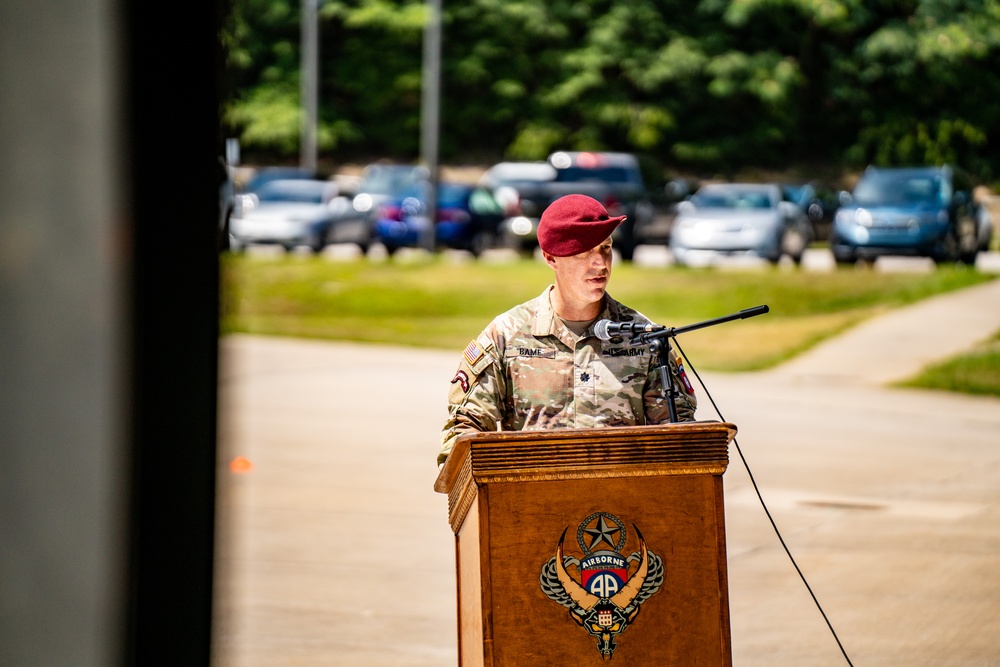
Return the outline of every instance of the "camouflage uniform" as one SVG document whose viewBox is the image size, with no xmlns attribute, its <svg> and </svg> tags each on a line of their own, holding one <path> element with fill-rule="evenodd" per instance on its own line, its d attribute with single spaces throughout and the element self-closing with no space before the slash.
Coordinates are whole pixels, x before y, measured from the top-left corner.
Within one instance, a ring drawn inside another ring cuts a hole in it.
<svg viewBox="0 0 1000 667">
<path fill-rule="evenodd" d="M 444 461 L 458 436 L 468 433 L 502 430 L 506 431 L 623 426 L 669 422 L 669 408 L 661 392 L 660 374 L 646 346 L 629 346 L 621 336 L 603 342 L 594 335 L 592 324 L 579 339 L 554 312 L 549 299 L 551 285 L 539 296 L 497 317 L 465 350 L 449 393 L 449 418 L 443 430 L 439 463 Z M 671 350 L 671 376 L 677 389 L 676 405 L 679 421 L 693 421 L 696 404 L 694 391 L 675 355 Z M 599 318 L 619 322 L 650 322 L 642 315 L 605 295 L 605 306 Z"/>
</svg>

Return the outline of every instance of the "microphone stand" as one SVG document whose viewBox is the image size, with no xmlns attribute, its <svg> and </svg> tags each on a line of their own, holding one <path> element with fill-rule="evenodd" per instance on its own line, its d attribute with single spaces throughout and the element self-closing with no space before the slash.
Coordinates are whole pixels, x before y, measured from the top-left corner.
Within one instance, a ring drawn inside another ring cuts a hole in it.
<svg viewBox="0 0 1000 667">
<path fill-rule="evenodd" d="M 669 327 L 654 332 L 642 333 L 632 337 L 632 345 L 648 344 L 651 356 L 656 360 L 661 380 L 668 404 L 670 423 L 678 422 L 676 404 L 677 390 L 670 376 L 669 361 L 670 339 L 687 332 L 739 319 L 744 319 L 769 312 L 769 307 L 765 304 L 728 315 L 681 327 Z"/>
</svg>

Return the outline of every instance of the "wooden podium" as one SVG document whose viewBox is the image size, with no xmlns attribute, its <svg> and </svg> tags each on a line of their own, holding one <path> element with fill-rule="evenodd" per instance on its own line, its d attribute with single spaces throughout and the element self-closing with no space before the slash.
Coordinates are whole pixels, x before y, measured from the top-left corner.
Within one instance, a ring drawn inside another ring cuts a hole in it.
<svg viewBox="0 0 1000 667">
<path fill-rule="evenodd" d="M 715 422 L 689 422 L 656 426 L 487 433 L 461 437 L 439 474 L 434 489 L 449 496 L 449 520 L 455 533 L 458 592 L 459 664 L 463 667 L 594 665 L 610 659 L 618 666 L 732 666 L 722 476 L 728 464 L 728 445 L 737 432 L 734 424 Z"/>
</svg>

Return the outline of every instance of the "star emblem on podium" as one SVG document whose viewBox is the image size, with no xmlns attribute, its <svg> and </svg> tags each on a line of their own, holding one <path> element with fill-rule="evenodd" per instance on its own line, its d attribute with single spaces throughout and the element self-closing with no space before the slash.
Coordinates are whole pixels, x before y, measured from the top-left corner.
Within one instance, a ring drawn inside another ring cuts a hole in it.
<svg viewBox="0 0 1000 667">
<path fill-rule="evenodd" d="M 603 514 L 597 517 L 597 522 L 590 527 L 584 528 L 584 533 L 590 536 L 589 550 L 593 550 L 598 545 L 603 542 L 613 549 L 617 548 L 614 540 L 614 536 L 623 530 L 618 526 L 608 522 Z"/>
</svg>

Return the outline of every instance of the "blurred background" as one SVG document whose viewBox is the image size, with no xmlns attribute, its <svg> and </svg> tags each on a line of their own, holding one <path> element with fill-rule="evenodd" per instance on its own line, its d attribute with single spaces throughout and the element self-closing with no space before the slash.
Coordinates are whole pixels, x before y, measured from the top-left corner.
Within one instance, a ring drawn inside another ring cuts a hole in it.
<svg viewBox="0 0 1000 667">
<path fill-rule="evenodd" d="M 363 529 L 391 533 L 379 552 L 392 559 L 436 530 L 423 571 L 405 577 L 434 591 L 406 613 L 437 626 L 413 625 L 433 664 L 449 663 L 453 652 L 451 544 L 440 498 L 431 493 L 436 432 L 399 420 L 397 439 L 373 451 L 345 401 L 343 422 L 330 417 L 326 396 L 290 372 L 282 385 L 267 358 L 243 357 L 251 372 L 217 363 L 220 348 L 234 332 L 442 347 L 449 356 L 501 308 L 536 294 L 549 274 L 536 259 L 535 226 L 543 207 L 558 195 L 582 190 L 630 218 L 617 237 L 616 291 L 659 321 L 686 323 L 768 301 L 769 320 L 707 342 L 697 359 L 728 371 L 767 368 L 887 308 L 993 279 L 997 269 L 1000 105 L 1000 1 L 732 2 L 439 2 L 232 0 L 140 4 L 89 0 L 0 3 L 0 408 L 0 581 L 0 664 L 208 664 L 211 650 L 231 656 L 238 640 L 253 660 L 265 627 L 286 632 L 298 646 L 320 646 L 282 613 L 293 606 L 343 649 L 353 635 L 331 631 L 347 617 L 344 598 L 314 584 L 349 586 L 374 553 L 363 540 L 334 580 L 325 569 L 301 587 L 319 598 L 300 604 L 260 571 L 282 574 L 299 547 L 322 564 L 342 552 L 308 540 L 334 533 L 391 459 L 409 484 L 391 506 L 408 508 L 419 490 L 419 516 L 351 515 Z M 1000 336 L 916 384 L 961 393 L 1000 394 Z M 319 405 L 305 420 L 299 406 L 258 405 L 218 416 L 220 399 L 250 379 L 294 404 L 302 390 Z M 352 615 L 371 635 L 358 651 L 386 646 L 388 631 L 368 618 L 400 618 L 398 601 L 387 595 Z M 317 369 L 311 351 L 285 358 L 341 387 L 342 358 Z M 687 270 L 727 259 L 750 259 L 769 270 L 746 274 Z M 918 273 L 868 271 L 897 256 L 917 261 Z M 369 380 L 364 351 L 347 348 L 357 378 Z M 270 474 L 276 470 L 316 472 L 309 485 Z M 288 443 L 295 437 L 329 436 L 305 453 Z M 258 494 L 257 481 L 278 482 L 281 495 Z M 241 539 L 263 548 L 243 559 Z M 317 498 L 334 506 L 331 513 L 313 512 Z M 412 394 L 443 410 L 437 395 Z M 244 533 L 248 516 L 268 518 Z M 213 620 L 237 622 L 212 634 Z M 419 382 L 438 377 L 418 367 Z"/>
<path fill-rule="evenodd" d="M 954 208 L 951 190 L 975 207 L 963 213 L 975 229 L 955 232 L 963 251 L 944 249 L 941 229 L 912 239 L 859 239 L 852 220 L 843 220 L 838 259 L 848 263 L 894 247 L 904 254 L 972 259 L 973 246 L 987 250 L 999 220 L 993 193 L 1000 178 L 998 143 L 1000 74 L 992 65 L 1000 48 L 1000 5 L 995 2 L 778 3 L 774 2 L 498 3 L 481 0 L 459 4 L 378 0 L 363 3 L 271 0 L 230 0 L 222 30 L 225 58 L 221 120 L 233 190 L 244 193 L 259 168 L 291 164 L 340 181 L 343 196 L 365 195 L 364 168 L 377 162 L 424 167 L 435 191 L 438 179 L 485 185 L 498 201 L 472 212 L 466 199 L 440 202 L 429 187 L 423 193 L 382 185 L 378 197 L 395 199 L 385 211 L 365 197 L 370 239 L 354 236 L 360 248 L 383 241 L 390 253 L 405 245 L 464 247 L 478 254 L 488 246 L 530 247 L 532 219 L 563 187 L 536 187 L 544 181 L 605 181 L 598 198 L 631 216 L 617 241 L 626 260 L 642 241 L 669 245 L 676 205 L 705 181 L 766 182 L 784 187 L 784 199 L 802 207 L 808 221 L 779 214 L 766 238 L 711 241 L 701 249 L 777 257 L 782 242 L 796 259 L 799 246 L 830 241 L 838 208 L 866 167 L 948 167 L 964 173 L 961 185 L 937 181 L 942 206 Z M 437 237 L 406 213 L 437 219 L 436 207 L 444 206 L 451 229 L 438 229 Z M 455 218 L 478 217 L 468 229 L 456 229 Z M 406 199 L 424 204 L 422 213 L 400 205 Z M 546 174 L 532 164 L 547 162 L 557 168 Z M 612 154 L 628 154 L 629 165 Z"/>
</svg>

